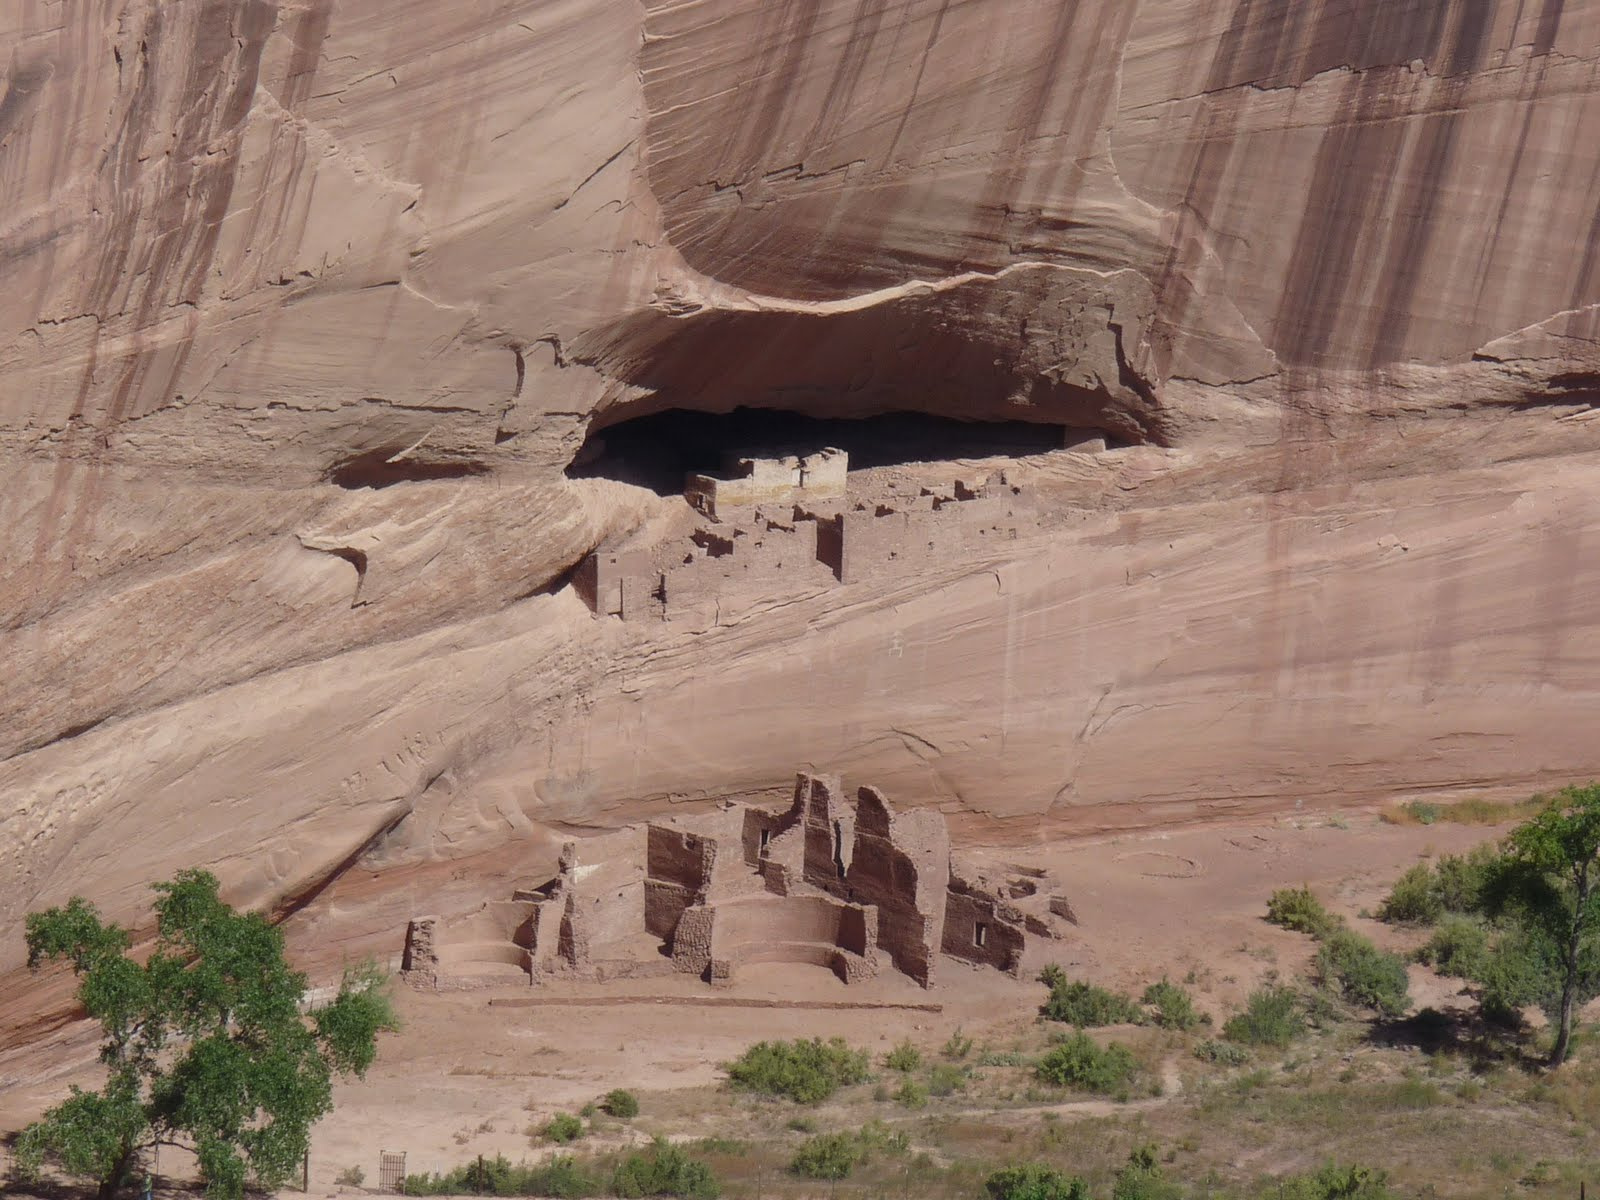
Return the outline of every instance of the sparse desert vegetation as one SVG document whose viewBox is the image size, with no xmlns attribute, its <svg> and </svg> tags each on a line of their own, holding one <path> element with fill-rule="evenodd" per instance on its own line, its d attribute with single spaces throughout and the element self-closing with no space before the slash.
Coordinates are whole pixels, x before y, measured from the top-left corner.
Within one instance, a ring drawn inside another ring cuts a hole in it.
<svg viewBox="0 0 1600 1200">
<path fill-rule="evenodd" d="M 868 1058 L 866 1052 L 850 1048 L 842 1039 L 763 1042 L 753 1046 L 727 1068 L 729 1078 L 735 1087 L 804 1104 L 816 1104 L 832 1095 L 838 1088 L 862 1082 L 868 1074 Z"/>
<path fill-rule="evenodd" d="M 1077 954 L 1011 985 L 1009 1010 L 945 1020 L 912 1011 L 872 1014 L 838 1038 L 794 1036 L 803 1025 L 750 1013 L 751 1038 L 720 1052 L 724 1066 L 696 1083 L 641 1085 L 622 1075 L 543 1097 L 539 1083 L 516 1093 L 513 1123 L 479 1111 L 453 1128 L 452 1147 L 406 1180 L 410 1194 L 603 1197 L 856 1198 L 1151 1200 L 1397 1200 L 1430 1195 L 1492 1200 L 1575 1196 L 1578 1182 L 1600 1180 L 1600 1048 L 1579 1024 L 1568 1061 L 1556 1072 L 1545 1067 L 1557 1034 L 1529 1001 L 1502 1014 L 1489 1002 L 1500 970 L 1502 998 L 1529 994 L 1527 908 L 1498 907 L 1499 843 L 1476 850 L 1458 840 L 1415 867 L 1401 860 L 1358 893 L 1316 874 L 1312 886 L 1262 887 L 1239 906 L 1261 936 L 1230 934 L 1230 957 L 1215 967 L 1167 957 L 1146 974 L 1132 955 L 1114 973 Z M 516 1054 L 452 1064 L 464 1087 L 489 1087 L 502 1077 L 559 1080 L 574 1070 L 558 1038 L 541 1035 Z M 343 1154 L 324 1176 L 347 1188 L 372 1185 L 374 1161 L 360 1174 Z M 526 1124 L 528 1136 L 504 1153 L 479 1152 Z"/>
</svg>

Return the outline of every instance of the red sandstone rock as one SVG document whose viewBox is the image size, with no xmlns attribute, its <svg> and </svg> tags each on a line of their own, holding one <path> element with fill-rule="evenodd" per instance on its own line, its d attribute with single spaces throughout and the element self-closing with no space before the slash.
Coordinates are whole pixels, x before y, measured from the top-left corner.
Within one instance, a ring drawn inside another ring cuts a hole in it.
<svg viewBox="0 0 1600 1200">
<path fill-rule="evenodd" d="M 145 884 L 190 864 L 219 870 L 230 898 L 322 924 L 330 962 L 356 945 L 391 952 L 413 906 L 460 917 L 519 875 L 500 856 L 509 837 L 553 861 L 557 826 L 626 824 L 676 801 L 773 793 L 799 758 L 879 781 L 904 805 L 943 807 L 956 840 L 1004 841 L 1413 793 L 1518 792 L 1595 773 L 1597 432 L 1587 413 L 1600 392 L 1600 2 L 1494 0 L 976 4 L 550 3 L 429 4 L 388 0 L 15 0 L 0 11 L 0 253 L 8 286 L 0 304 L 0 662 L 0 970 L 19 966 L 22 914 L 85 891 L 118 918 L 143 910 Z M 896 410 L 1054 422 L 1111 445 L 1012 464 L 1042 503 L 1037 536 L 841 586 L 710 590 L 687 626 L 596 622 L 569 589 L 540 594 L 598 546 L 673 535 L 676 512 L 644 488 L 563 475 L 590 432 L 652 410 L 746 405 L 842 416 Z M 406 899 L 449 856 L 496 864 L 434 906 Z M 334 914 L 317 897 L 354 863 L 376 874 L 371 889 Z M 13 1023 L 49 1008 L 16 974 L 0 980 L 0 1011 Z"/>
</svg>

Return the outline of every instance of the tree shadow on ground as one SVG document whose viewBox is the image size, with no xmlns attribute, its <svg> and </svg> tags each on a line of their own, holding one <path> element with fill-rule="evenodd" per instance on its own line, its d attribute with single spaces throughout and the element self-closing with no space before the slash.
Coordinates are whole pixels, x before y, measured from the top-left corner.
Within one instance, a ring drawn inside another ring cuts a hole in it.
<svg viewBox="0 0 1600 1200">
<path fill-rule="evenodd" d="M 1368 1028 L 1367 1041 L 1374 1046 L 1391 1049 L 1415 1049 L 1427 1055 L 1442 1054 L 1466 1059 L 1474 1072 L 1480 1073 L 1503 1067 L 1537 1068 L 1543 1065 L 1543 1059 L 1531 1052 L 1525 1028 L 1515 1028 L 1487 1020 L 1478 1011 L 1446 1010 L 1426 1007 L 1407 1017 L 1376 1021 Z"/>
<path fill-rule="evenodd" d="M 0 1197 L 17 1197 L 21 1200 L 95 1200 L 99 1193 L 98 1185 L 87 1181 L 63 1179 L 54 1168 L 47 1165 L 38 1176 L 30 1178 L 21 1175 L 16 1164 L 16 1146 L 20 1138 L 20 1131 L 0 1131 L 0 1146 L 7 1152 L 0 1166 Z M 153 1200 L 187 1200 L 204 1193 L 204 1186 L 198 1181 L 161 1177 L 153 1191 Z M 143 1194 L 142 1184 L 143 1172 L 142 1167 L 126 1176 L 127 1181 L 117 1194 L 118 1200 L 140 1200 Z M 247 1197 L 267 1194 L 247 1189 Z"/>
</svg>

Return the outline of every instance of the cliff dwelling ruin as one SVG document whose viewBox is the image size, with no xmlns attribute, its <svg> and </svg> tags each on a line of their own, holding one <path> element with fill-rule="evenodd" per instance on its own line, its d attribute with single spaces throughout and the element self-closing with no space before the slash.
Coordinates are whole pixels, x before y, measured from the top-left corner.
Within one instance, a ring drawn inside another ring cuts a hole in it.
<svg viewBox="0 0 1600 1200">
<path fill-rule="evenodd" d="M 760 589 L 822 587 L 911 573 L 931 563 L 962 560 L 1040 529 L 1042 521 L 1033 495 L 1001 471 L 972 473 L 932 485 L 927 477 L 881 476 L 858 486 L 847 450 L 829 445 L 725 451 L 718 471 L 690 471 L 683 480 L 684 518 L 666 537 L 655 529 L 647 540 L 598 549 L 583 560 L 574 575 L 575 588 L 595 614 L 633 620 L 715 619 L 720 600 L 727 594 L 759 584 Z M 1072 446 L 1090 452 L 1105 448 L 1103 440 L 1076 438 Z"/>
<path fill-rule="evenodd" d="M 827 968 L 847 984 L 892 969 L 926 987 L 933 984 L 942 957 L 1018 975 L 1029 938 L 1057 939 L 1073 915 L 1064 895 L 1048 894 L 1042 874 L 1019 868 L 1013 878 L 997 878 L 953 859 L 944 816 L 926 808 L 897 813 L 879 789 L 863 785 L 849 798 L 839 777 L 800 773 L 789 808 L 777 812 L 729 801 L 706 815 L 670 818 L 564 844 L 557 877 L 454 920 L 419 915 L 409 922 L 402 970 L 409 983 L 438 988 L 485 986 L 565 977 L 596 981 L 684 973 L 718 984 L 730 982 L 746 963 L 791 962 Z"/>
</svg>

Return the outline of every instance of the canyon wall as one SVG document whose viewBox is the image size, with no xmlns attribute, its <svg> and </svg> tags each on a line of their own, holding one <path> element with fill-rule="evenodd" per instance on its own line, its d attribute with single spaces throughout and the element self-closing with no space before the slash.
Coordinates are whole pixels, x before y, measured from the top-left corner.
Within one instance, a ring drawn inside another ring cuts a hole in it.
<svg viewBox="0 0 1600 1200">
<path fill-rule="evenodd" d="M 1520 792 L 1600 770 L 1589 720 L 1600 681 L 1598 582 L 1600 340 L 1600 2 L 1588 0 L 481 0 L 11 0 L 0 13 L 0 663 L 0 972 L 20 964 L 22 914 L 84 890 L 119 917 L 136 912 L 146 883 L 190 864 L 218 869 L 232 898 L 326 924 L 340 947 L 382 928 L 441 858 L 515 872 L 575 829 L 618 823 L 673 801 L 781 789 L 799 761 L 876 780 L 904 803 L 943 806 L 959 838 L 997 841 L 1419 793 Z M 660 514 L 649 490 L 566 473 L 591 433 L 650 411 L 743 406 L 843 417 L 902 410 L 1100 429 L 1124 450 L 1028 467 L 1066 515 L 1020 558 L 967 562 L 763 608 L 703 632 L 640 630 L 594 619 L 563 583 L 583 555 Z M 371 884 L 337 919 L 327 902 L 355 865 Z M 14 975 L 0 982 L 0 1009 L 29 1009 Z"/>
</svg>

